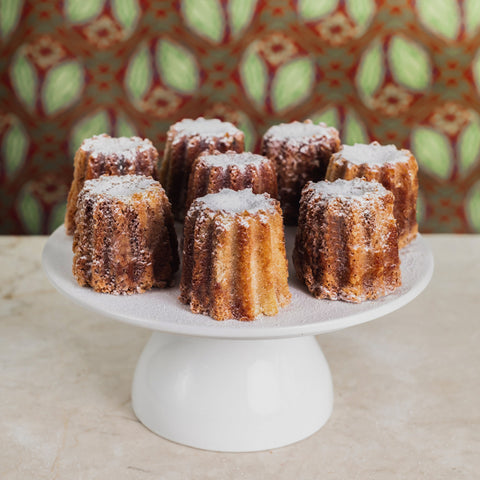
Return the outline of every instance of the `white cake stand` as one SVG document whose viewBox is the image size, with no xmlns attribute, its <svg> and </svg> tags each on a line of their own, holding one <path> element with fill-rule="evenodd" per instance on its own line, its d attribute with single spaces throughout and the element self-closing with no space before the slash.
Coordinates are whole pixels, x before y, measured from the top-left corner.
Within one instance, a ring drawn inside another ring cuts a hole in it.
<svg viewBox="0 0 480 480">
<path fill-rule="evenodd" d="M 421 235 L 401 252 L 402 286 L 393 294 L 378 300 L 356 304 L 314 299 L 297 279 L 291 267 L 289 281 L 292 298 L 291 304 L 274 317 L 262 317 L 252 322 L 227 321 L 218 322 L 206 316 L 191 313 L 188 307 L 178 301 L 178 288 L 155 290 L 132 296 L 118 296 L 96 293 L 91 289 L 78 286 L 71 272 L 72 258 L 71 237 L 66 236 L 62 225 L 49 237 L 43 252 L 43 267 L 53 285 L 62 293 L 84 307 L 127 323 L 148 328 L 154 331 L 138 362 L 133 382 L 132 405 L 139 420 L 153 432 L 178 443 L 209 450 L 239 452 L 271 449 L 298 441 L 314 433 L 327 421 L 332 411 L 333 399 L 332 381 L 328 365 L 314 335 L 330 332 L 369 321 L 394 311 L 414 299 L 427 285 L 433 273 L 433 255 Z M 290 260 L 294 239 L 294 228 L 286 228 L 287 252 Z"/>
</svg>

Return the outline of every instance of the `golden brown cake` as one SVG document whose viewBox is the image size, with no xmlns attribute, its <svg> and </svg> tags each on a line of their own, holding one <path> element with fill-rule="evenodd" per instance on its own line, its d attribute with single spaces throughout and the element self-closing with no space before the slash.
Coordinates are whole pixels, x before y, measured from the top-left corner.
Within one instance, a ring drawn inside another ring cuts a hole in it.
<svg viewBox="0 0 480 480">
<path fill-rule="evenodd" d="M 302 189 L 308 181 L 318 181 L 324 179 L 327 166 L 331 155 L 340 148 L 340 138 L 337 130 L 323 123 L 313 124 L 309 119 L 304 122 L 295 122 L 273 126 L 264 134 L 262 142 L 261 153 L 274 161 L 277 173 L 278 194 L 286 224 L 291 225 L 297 224 L 299 203 Z"/>
<path fill-rule="evenodd" d="M 416 207 L 418 191 L 418 181 L 417 177 L 418 167 L 415 157 L 407 150 L 399 150 L 393 145 L 380 145 L 377 141 L 369 144 L 356 144 L 352 146 L 344 145 L 340 151 L 332 156 L 327 170 L 326 179 L 332 181 L 341 178 L 349 180 L 358 177 L 377 181 L 393 193 L 395 198 L 394 209 L 399 235 L 399 247 L 402 248 L 415 238 L 418 232 L 418 227 L 416 217 Z"/>
<path fill-rule="evenodd" d="M 243 153 L 244 147 L 244 133 L 229 122 L 224 122 L 217 119 L 205 119 L 201 117 L 194 120 L 190 119 L 185 119 L 171 126 L 167 133 L 164 157 L 160 171 L 160 180 L 171 202 L 174 215 L 179 221 L 184 219 L 188 181 L 192 164 L 199 155 L 205 151 L 211 153 L 215 151 L 224 152 L 230 150 Z"/>
<path fill-rule="evenodd" d="M 274 166 L 271 160 L 265 157 L 248 152 L 240 153 L 229 151 L 223 154 L 219 152 L 201 154 L 193 163 L 189 179 L 187 192 L 186 211 L 194 199 L 208 194 L 217 192 L 224 188 L 236 190 L 251 188 L 254 193 L 268 193 L 272 198 L 277 198 L 277 180 Z"/>
<path fill-rule="evenodd" d="M 315 297 L 323 299 L 340 300 L 356 303 L 380 297 L 392 293 L 401 283 L 400 264 L 398 246 L 398 235 L 393 211 L 394 199 L 393 194 L 377 182 L 371 182 L 361 179 L 349 181 L 339 179 L 334 182 L 322 181 L 315 183 L 310 182 L 304 187 L 301 198 L 299 222 L 293 255 L 293 259 L 297 275 Z"/>
<path fill-rule="evenodd" d="M 195 199 L 185 217 L 183 255 L 183 267 L 180 285 L 180 301 L 189 304 L 192 312 L 207 314 L 217 320 L 235 319 L 242 320 L 251 320 L 260 315 L 275 315 L 279 309 L 290 302 L 291 297 L 288 287 L 288 271 L 285 250 L 282 215 L 279 202 L 266 194 L 254 194 L 251 189 L 236 191 L 229 189 L 224 190 Z"/>
<path fill-rule="evenodd" d="M 163 189 L 158 182 L 149 177 L 137 175 L 106 176 L 86 181 L 78 199 L 78 208 L 76 214 L 76 227 L 73 240 L 73 274 L 81 286 L 91 286 L 95 291 L 116 294 L 127 294 L 144 292 L 152 287 L 165 287 L 171 285 L 175 273 L 179 264 L 177 241 L 169 202 Z"/>
<path fill-rule="evenodd" d="M 74 176 L 68 197 L 65 224 L 67 234 L 73 235 L 75 227 L 75 214 L 78 195 L 82 188 L 85 180 L 97 178 L 103 175 L 117 175 L 134 174 L 150 176 L 156 179 L 157 175 L 158 152 L 150 140 L 137 137 L 113 137 L 103 134 L 84 140 L 74 156 Z"/>
</svg>

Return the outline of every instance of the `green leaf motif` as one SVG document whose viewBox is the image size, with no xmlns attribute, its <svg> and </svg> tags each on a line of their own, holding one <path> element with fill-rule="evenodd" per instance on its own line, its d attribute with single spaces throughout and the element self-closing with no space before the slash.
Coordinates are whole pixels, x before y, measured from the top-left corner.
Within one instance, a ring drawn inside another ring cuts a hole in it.
<svg viewBox="0 0 480 480">
<path fill-rule="evenodd" d="M 65 0 L 64 3 L 65 14 L 68 20 L 73 23 L 85 23 L 93 19 L 99 15 L 103 8 L 105 0 Z"/>
<path fill-rule="evenodd" d="M 151 86 L 153 74 L 152 71 L 149 51 L 146 45 L 143 45 L 134 53 L 129 63 L 125 77 L 125 86 L 132 99 L 139 101 L 143 97 Z"/>
<path fill-rule="evenodd" d="M 99 111 L 83 119 L 73 128 L 70 140 L 70 150 L 72 157 L 80 146 L 84 139 L 89 138 L 94 135 L 98 135 L 104 133 L 110 133 L 111 129 L 110 121 L 107 112 L 103 111 Z"/>
<path fill-rule="evenodd" d="M 464 14 L 465 22 L 465 27 L 467 35 L 471 36 L 475 34 L 480 26 L 480 2 L 477 0 L 464 0 L 464 6 L 465 16 Z"/>
<path fill-rule="evenodd" d="M 54 206 L 50 214 L 50 217 L 48 223 L 48 233 L 52 233 L 57 228 L 64 222 L 67 202 L 65 201 Z"/>
<path fill-rule="evenodd" d="M 457 38 L 461 24 L 461 18 L 459 6 L 457 0 L 439 0 L 435 1 L 429 0 L 417 0 L 416 5 L 420 19 L 425 26 L 433 32 L 448 39 L 453 39 Z"/>
<path fill-rule="evenodd" d="M 330 107 L 311 116 L 312 123 L 324 123 L 337 129 L 340 129 L 340 122 L 338 112 L 336 107 Z"/>
<path fill-rule="evenodd" d="M 51 115 L 65 109 L 79 99 L 84 85 L 84 73 L 82 67 L 75 61 L 69 61 L 60 64 L 51 69 L 46 76 L 45 82 L 42 93 L 42 101 L 45 113 Z"/>
<path fill-rule="evenodd" d="M 308 21 L 315 20 L 319 19 L 325 16 L 334 11 L 338 4 L 338 0 L 300 0 L 298 3 L 298 12 L 301 18 Z"/>
<path fill-rule="evenodd" d="M 416 217 L 417 221 L 420 226 L 422 225 L 425 219 L 426 215 L 426 208 L 425 201 L 423 193 L 422 193 L 420 189 L 418 192 L 416 210 Z"/>
<path fill-rule="evenodd" d="M 230 0 L 228 5 L 231 28 L 232 34 L 235 36 L 244 30 L 250 23 L 253 17 L 258 0 Z"/>
<path fill-rule="evenodd" d="M 447 179 L 450 175 L 452 167 L 453 154 L 451 146 L 447 138 L 442 134 L 432 129 L 424 127 L 418 127 L 413 130 L 411 138 L 412 150 L 419 164 L 420 168 L 442 179 Z"/>
<path fill-rule="evenodd" d="M 368 101 L 376 92 L 384 80 L 385 74 L 385 70 L 383 60 L 382 48 L 379 41 L 374 41 L 368 49 L 364 53 L 360 62 L 358 70 L 356 74 L 355 81 L 357 88 L 364 99 Z"/>
<path fill-rule="evenodd" d="M 345 121 L 344 126 L 343 143 L 345 144 L 352 145 L 356 143 L 368 143 L 368 136 L 364 126 L 357 116 L 357 115 L 351 112 L 348 112 Z"/>
<path fill-rule="evenodd" d="M 192 93 L 197 89 L 199 81 L 198 70 L 194 56 L 186 49 L 166 39 L 159 41 L 157 49 L 157 64 L 163 80 L 169 86 L 183 93 Z"/>
<path fill-rule="evenodd" d="M 24 188 L 20 194 L 17 203 L 17 211 L 24 226 L 27 232 L 31 234 L 39 234 L 41 230 L 41 226 L 43 221 L 43 212 L 39 203 L 31 193 L 28 188 Z"/>
<path fill-rule="evenodd" d="M 347 10 L 349 14 L 358 26 L 363 27 L 367 26 L 370 22 L 375 12 L 375 2 L 372 0 L 347 0 Z"/>
<path fill-rule="evenodd" d="M 24 55 L 20 54 L 14 58 L 11 68 L 10 73 L 11 80 L 16 94 L 19 98 L 26 106 L 28 109 L 33 110 L 36 102 L 36 89 L 38 82 L 37 74 L 34 68 Z"/>
<path fill-rule="evenodd" d="M 12 33 L 18 24 L 19 19 L 24 5 L 24 0 L 0 0 L 0 38 L 4 40 Z"/>
<path fill-rule="evenodd" d="M 139 6 L 136 0 L 112 0 L 113 13 L 115 17 L 126 30 L 132 30 L 136 24 L 139 17 L 140 11 Z"/>
<path fill-rule="evenodd" d="M 245 151 L 252 151 L 255 145 L 256 137 L 255 129 L 247 116 L 246 115 L 238 122 L 238 128 L 244 132 L 245 138 Z"/>
<path fill-rule="evenodd" d="M 199 35 L 215 43 L 220 43 L 223 37 L 224 29 L 224 23 L 222 15 L 222 8 L 218 0 L 182 0 L 181 7 L 182 14 L 187 25 L 190 28 Z"/>
<path fill-rule="evenodd" d="M 480 92 L 480 49 L 479 49 L 476 54 L 474 59 L 472 63 L 472 71 L 476 86 L 478 92 Z"/>
<path fill-rule="evenodd" d="M 429 85 L 431 81 L 431 64 L 430 59 L 424 49 L 414 42 L 398 35 L 393 37 L 390 43 L 388 52 L 391 69 L 394 77 L 398 83 L 414 91 L 421 91 L 426 89 Z"/>
<path fill-rule="evenodd" d="M 116 120 L 115 131 L 115 135 L 119 137 L 121 136 L 130 137 L 138 135 L 134 126 L 127 118 L 122 115 L 119 115 Z"/>
<path fill-rule="evenodd" d="M 22 166 L 25 160 L 29 142 L 28 138 L 23 128 L 19 123 L 14 123 L 5 134 L 2 146 L 2 152 L 5 163 L 5 168 L 7 176 L 9 179 L 13 177 Z"/>
<path fill-rule="evenodd" d="M 471 189 L 468 194 L 465 206 L 466 211 L 468 220 L 472 227 L 476 232 L 480 232 L 480 182 L 477 182 Z"/>
<path fill-rule="evenodd" d="M 267 85 L 267 70 L 265 65 L 261 58 L 257 54 L 253 48 L 249 48 L 242 60 L 240 66 L 240 77 L 245 90 L 250 98 L 259 106 L 263 105 L 265 97 Z"/>
<path fill-rule="evenodd" d="M 310 59 L 306 58 L 298 58 L 282 66 L 278 71 L 274 79 L 272 87 L 272 102 L 274 110 L 278 112 L 283 111 L 303 101 L 308 95 L 313 87 L 314 75 L 314 68 Z"/>
<path fill-rule="evenodd" d="M 461 173 L 464 174 L 476 163 L 479 157 L 480 149 L 480 123 L 478 119 L 470 124 L 461 132 L 458 142 L 458 149 L 459 165 Z"/>
</svg>

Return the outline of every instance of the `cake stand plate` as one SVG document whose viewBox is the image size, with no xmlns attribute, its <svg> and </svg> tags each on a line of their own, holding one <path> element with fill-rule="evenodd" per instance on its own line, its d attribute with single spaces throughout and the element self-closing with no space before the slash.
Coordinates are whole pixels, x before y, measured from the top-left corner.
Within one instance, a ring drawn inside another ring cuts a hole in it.
<svg viewBox="0 0 480 480">
<path fill-rule="evenodd" d="M 356 304 L 314 299 L 296 277 L 290 261 L 289 282 L 293 302 L 273 317 L 261 317 L 252 322 L 226 321 L 220 323 L 207 316 L 194 314 L 178 300 L 179 288 L 155 289 L 143 294 L 120 296 L 96 293 L 91 288 L 79 287 L 71 272 L 72 260 L 71 237 L 66 236 L 62 225 L 47 239 L 42 258 L 43 267 L 52 284 L 62 293 L 82 306 L 99 313 L 133 325 L 149 328 L 154 331 L 138 362 L 133 380 L 132 403 L 135 413 L 141 422 L 154 432 L 175 442 L 208 450 L 240 452 L 271 449 L 298 441 L 314 433 L 329 419 L 333 404 L 332 381 L 328 365 L 313 335 L 330 332 L 369 321 L 389 313 L 410 302 L 428 285 L 433 272 L 433 255 L 421 235 L 401 251 L 402 285 L 392 294 L 377 300 Z M 290 260 L 294 242 L 295 228 L 286 227 L 287 254 Z"/>
</svg>

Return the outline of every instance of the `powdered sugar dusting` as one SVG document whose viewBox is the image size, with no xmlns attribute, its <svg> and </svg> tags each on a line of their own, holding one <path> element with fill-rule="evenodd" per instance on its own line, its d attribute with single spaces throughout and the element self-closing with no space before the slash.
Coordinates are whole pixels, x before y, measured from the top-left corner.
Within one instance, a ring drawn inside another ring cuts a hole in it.
<svg viewBox="0 0 480 480">
<path fill-rule="evenodd" d="M 373 142 L 369 144 L 355 144 L 352 146 L 344 145 L 340 151 L 334 155 L 336 160 L 342 158 L 354 164 L 364 164 L 364 163 L 380 165 L 387 163 L 394 163 L 400 161 L 408 161 L 409 157 L 409 152 L 405 150 L 398 150 L 395 145 L 382 145 L 377 142 Z"/>
<path fill-rule="evenodd" d="M 135 194 L 142 193 L 156 186 L 160 187 L 159 183 L 151 178 L 140 175 L 108 176 L 104 175 L 97 179 L 87 180 L 84 185 L 83 190 L 85 193 L 96 196 L 101 195 L 107 198 L 114 198 L 126 201 Z"/>
<path fill-rule="evenodd" d="M 178 300 L 179 288 L 171 288 L 146 292 L 140 296 L 119 296 L 98 294 L 91 289 L 80 287 L 72 276 L 72 240 L 60 228 L 48 238 L 43 257 L 44 267 L 49 278 L 58 289 L 81 304 L 102 314 L 133 325 L 165 332 L 202 336 L 212 338 L 241 339 L 254 339 L 281 338 L 330 332 L 369 321 L 387 314 L 405 305 L 422 292 L 429 282 L 433 271 L 433 256 L 430 248 L 421 235 L 401 251 L 402 285 L 391 295 L 359 304 L 315 299 L 298 279 L 294 269 L 293 262 L 289 262 L 289 287 L 292 294 L 292 302 L 273 317 L 262 316 L 253 322 L 240 322 L 235 320 L 217 321 L 209 317 L 192 313 L 187 306 L 180 304 Z M 286 227 L 285 237 L 288 255 L 290 259 L 295 239 L 296 227 Z"/>
<path fill-rule="evenodd" d="M 88 151 L 91 156 L 95 157 L 101 154 L 107 156 L 114 155 L 120 155 L 124 157 L 134 158 L 137 152 L 147 150 L 153 148 L 153 145 L 150 140 L 137 137 L 112 137 L 107 134 L 100 134 L 92 137 L 88 139 L 84 140 L 80 148 L 84 151 Z"/>
<path fill-rule="evenodd" d="M 174 129 L 178 132 L 184 133 L 188 135 L 194 135 L 198 134 L 204 136 L 221 136 L 226 134 L 235 135 L 241 131 L 231 123 L 222 121 L 218 119 L 206 119 L 202 117 L 195 119 L 184 119 L 174 125 Z"/>
<path fill-rule="evenodd" d="M 337 130 L 331 127 L 329 127 L 324 123 L 315 124 L 310 121 L 302 122 L 295 121 L 290 123 L 284 123 L 273 126 L 265 133 L 265 137 L 273 137 L 281 139 L 300 139 L 316 137 L 324 137 L 329 138 L 338 136 Z"/>
<path fill-rule="evenodd" d="M 325 181 L 320 181 L 315 183 L 311 182 L 307 185 L 306 189 L 312 190 L 323 198 L 335 198 L 352 199 L 359 202 L 362 198 L 369 199 L 372 195 L 379 196 L 388 195 L 389 191 L 383 187 L 380 183 L 373 181 L 367 181 L 360 178 L 356 178 L 352 180 L 339 179 L 333 182 Z"/>
<path fill-rule="evenodd" d="M 248 152 L 240 153 L 230 151 L 222 154 L 204 155 L 202 157 L 202 161 L 209 166 L 214 167 L 227 167 L 231 165 L 235 165 L 240 169 L 245 169 L 249 165 L 257 167 L 263 163 L 270 162 L 266 157 Z"/>
<path fill-rule="evenodd" d="M 242 213 L 246 211 L 250 213 L 255 213 L 262 210 L 267 211 L 275 208 L 276 200 L 272 199 L 268 194 L 254 194 L 251 188 L 237 191 L 229 189 L 223 189 L 216 193 L 208 194 L 202 197 L 197 198 L 193 203 L 191 208 L 207 208 L 213 211 L 223 211 L 232 214 Z"/>
</svg>

